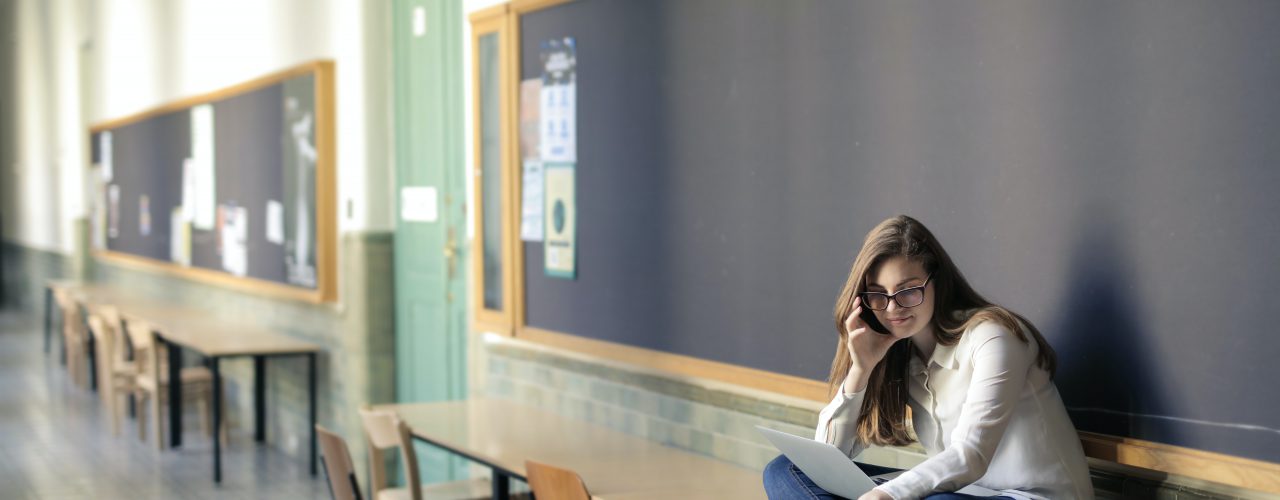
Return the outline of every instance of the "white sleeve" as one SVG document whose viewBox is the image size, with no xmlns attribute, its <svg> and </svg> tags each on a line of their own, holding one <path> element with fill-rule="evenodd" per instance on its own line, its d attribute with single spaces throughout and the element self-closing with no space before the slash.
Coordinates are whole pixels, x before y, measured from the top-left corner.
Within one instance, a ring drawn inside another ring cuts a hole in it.
<svg viewBox="0 0 1280 500">
<path fill-rule="evenodd" d="M 833 399 L 819 414 L 815 437 L 816 441 L 825 442 L 835 446 L 851 458 L 857 455 L 865 448 L 865 444 L 860 441 L 857 436 L 857 424 L 865 394 L 865 389 L 850 396 L 846 396 L 842 385 Z"/>
<path fill-rule="evenodd" d="M 897 499 L 919 498 L 933 492 L 958 490 L 984 476 L 1007 427 L 1034 358 L 1034 349 L 1004 328 L 999 328 L 997 333 L 986 339 L 975 349 L 972 359 L 973 373 L 959 419 L 946 449 L 892 480 L 877 487 Z"/>
</svg>

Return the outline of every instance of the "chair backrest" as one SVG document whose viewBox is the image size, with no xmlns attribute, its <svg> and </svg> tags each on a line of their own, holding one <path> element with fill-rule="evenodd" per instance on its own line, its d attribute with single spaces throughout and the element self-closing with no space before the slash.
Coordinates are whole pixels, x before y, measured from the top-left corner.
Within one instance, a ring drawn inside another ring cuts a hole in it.
<svg viewBox="0 0 1280 500">
<path fill-rule="evenodd" d="M 96 310 L 89 312 L 87 321 L 90 333 L 94 339 L 94 346 L 99 383 L 99 393 L 104 401 L 110 401 L 114 395 L 113 374 L 116 368 L 116 336 L 114 331 Z"/>
<path fill-rule="evenodd" d="M 391 448 L 399 448 L 408 489 L 413 500 L 421 500 L 422 496 L 416 456 L 412 443 L 412 437 L 408 426 L 395 412 L 383 410 L 373 410 L 366 406 L 359 409 L 369 445 L 370 473 L 372 496 L 376 497 L 378 492 L 387 487 L 387 477 L 382 456 L 384 451 Z"/>
<path fill-rule="evenodd" d="M 75 300 L 70 291 L 63 289 L 54 289 L 54 295 L 55 301 L 61 310 L 63 321 L 63 330 L 64 338 L 73 341 L 84 341 L 84 320 L 79 305 L 78 301 Z"/>
<path fill-rule="evenodd" d="M 123 323 L 120 312 L 116 307 L 109 305 L 102 305 L 93 307 L 93 312 L 97 313 L 102 319 L 106 327 L 110 330 L 117 361 L 125 361 L 126 345 L 129 341 L 123 329 Z"/>
<path fill-rule="evenodd" d="M 108 306 L 95 306 L 89 309 L 88 321 L 90 332 L 96 343 L 102 343 L 101 347 L 95 344 L 98 356 L 103 360 L 102 364 L 108 365 L 107 375 L 114 371 L 114 365 L 124 362 L 125 347 L 121 327 L 120 315 L 114 307 Z"/>
<path fill-rule="evenodd" d="M 152 328 L 149 323 L 140 320 L 132 319 L 125 323 L 127 334 L 135 350 L 135 361 L 140 379 L 144 379 L 149 382 L 148 387 L 159 388 L 162 373 L 165 367 L 164 358 Z"/>
<path fill-rule="evenodd" d="M 590 500 L 590 496 L 584 482 L 578 474 L 570 470 L 530 460 L 525 461 L 527 482 L 538 500 Z"/>
<path fill-rule="evenodd" d="M 344 439 L 321 426 L 316 424 L 317 437 L 321 450 L 321 461 L 327 477 L 331 495 L 334 500 L 361 500 L 361 495 L 349 450 Z"/>
</svg>

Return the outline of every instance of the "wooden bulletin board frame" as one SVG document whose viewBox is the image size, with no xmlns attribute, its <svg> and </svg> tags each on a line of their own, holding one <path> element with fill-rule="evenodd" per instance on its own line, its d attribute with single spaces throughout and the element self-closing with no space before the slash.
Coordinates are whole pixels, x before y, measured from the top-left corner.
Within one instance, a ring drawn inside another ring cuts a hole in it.
<svg viewBox="0 0 1280 500">
<path fill-rule="evenodd" d="M 469 18 L 472 27 L 471 40 L 476 62 L 472 68 L 473 121 L 475 170 L 472 174 L 475 212 L 474 229 L 477 240 L 471 249 L 471 272 L 476 286 L 471 287 L 470 298 L 475 308 L 474 327 L 510 336 L 513 332 L 513 312 L 519 299 L 512 270 L 519 242 L 518 228 L 512 233 L 511 227 L 520 220 L 517 188 L 508 165 L 517 160 L 513 153 L 516 141 L 514 124 L 506 117 L 514 115 L 515 92 L 513 86 L 511 40 L 507 4 L 502 4 L 473 13 Z M 501 156 L 499 164 L 502 174 L 501 178 L 500 223 L 503 229 L 501 247 L 504 266 L 501 278 L 503 302 L 501 309 L 486 308 L 484 274 L 485 258 L 483 241 L 485 225 L 482 208 L 484 204 L 483 149 L 481 116 L 479 46 L 480 38 L 495 34 L 499 41 L 499 107 L 501 138 Z"/>
<path fill-rule="evenodd" d="M 99 132 L 114 129 L 161 115 L 224 99 L 280 83 L 301 75 L 314 74 L 315 89 L 316 193 L 316 287 L 311 289 L 250 277 L 235 276 L 222 271 L 188 266 L 106 249 L 94 249 L 92 253 L 96 258 L 128 268 L 153 272 L 270 297 L 314 303 L 337 301 L 336 239 L 337 227 L 335 153 L 336 132 L 335 82 L 334 61 L 321 60 L 303 64 L 222 89 L 181 99 L 131 115 L 94 124 L 89 127 L 88 138 Z"/>
<path fill-rule="evenodd" d="M 524 271 L 525 257 L 519 229 L 522 167 L 518 158 L 519 138 L 518 106 L 520 65 L 520 20 L 523 15 L 564 4 L 574 0 L 514 0 L 508 3 L 478 12 L 471 17 L 473 28 L 482 21 L 487 29 L 498 29 L 503 40 L 501 59 L 505 70 L 502 78 L 504 110 L 502 114 L 504 139 L 504 193 L 511 197 L 504 200 L 504 243 L 510 264 L 504 267 L 504 283 L 510 283 L 509 314 L 494 316 L 478 311 L 474 317 L 476 328 L 544 345 L 679 376 L 722 382 L 816 402 L 828 401 L 830 396 L 826 382 L 637 347 L 533 327 L 527 324 Z M 1280 464 L 1124 437 L 1080 432 L 1081 442 L 1087 456 L 1106 462 L 1156 471 L 1155 475 L 1172 474 L 1273 493 L 1280 493 Z M 473 283 L 478 283 L 479 267 L 473 267 Z M 500 28 L 495 28 L 498 16 L 506 17 Z M 473 94 L 478 95 L 478 87 L 473 87 Z"/>
<path fill-rule="evenodd" d="M 828 400 L 828 389 L 825 382 L 704 359 L 586 338 L 566 333 L 533 327 L 527 324 L 525 305 L 525 257 L 519 236 L 519 228 L 510 224 L 508 238 L 512 243 L 512 258 L 514 320 L 513 337 L 615 361 L 685 376 L 713 380 L 815 401 Z M 504 48 L 504 59 L 510 79 L 504 87 L 514 103 L 519 91 L 520 18 L 524 15 L 570 2 L 572 0 L 516 0 L 511 3 L 507 17 L 508 43 Z M 522 171 L 517 155 L 507 154 L 506 174 L 508 178 L 518 179 Z M 507 130 L 518 131 L 518 117 L 513 113 L 503 115 Z M 511 203 L 510 216 L 513 221 L 520 221 L 520 203 Z M 519 150 L 518 134 L 513 132 L 510 140 L 506 143 L 511 151 Z M 520 182 L 512 182 L 513 200 L 521 200 Z"/>
</svg>

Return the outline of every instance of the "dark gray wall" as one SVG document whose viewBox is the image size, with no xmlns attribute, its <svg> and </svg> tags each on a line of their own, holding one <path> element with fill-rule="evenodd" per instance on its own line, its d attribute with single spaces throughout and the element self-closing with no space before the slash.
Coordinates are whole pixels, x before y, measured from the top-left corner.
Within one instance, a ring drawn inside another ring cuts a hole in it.
<svg viewBox="0 0 1280 500">
<path fill-rule="evenodd" d="M 536 327 L 812 378 L 824 378 L 835 344 L 833 301 L 865 233 L 887 216 L 908 213 L 928 224 L 979 291 L 1035 321 L 1061 355 L 1057 381 L 1078 428 L 1280 462 L 1280 399 L 1263 384 L 1280 349 L 1271 314 L 1280 304 L 1271 288 L 1280 275 L 1272 247 L 1280 242 L 1280 168 L 1280 91 L 1280 3 L 1235 1 L 922 2 L 908 1 L 581 0 L 526 16 L 522 22 L 522 79 L 540 75 L 536 51 L 541 41 L 566 36 L 577 38 L 579 278 L 572 282 L 544 277 L 540 244 L 525 244 L 528 322 Z"/>
</svg>

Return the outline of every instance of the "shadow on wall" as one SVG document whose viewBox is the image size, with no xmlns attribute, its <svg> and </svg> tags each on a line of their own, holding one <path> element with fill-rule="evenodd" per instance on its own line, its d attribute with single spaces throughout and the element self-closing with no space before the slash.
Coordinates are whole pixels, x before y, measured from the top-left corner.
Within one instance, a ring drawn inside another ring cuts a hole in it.
<svg viewBox="0 0 1280 500">
<path fill-rule="evenodd" d="M 1154 369 L 1158 363 L 1145 341 L 1151 333 L 1144 327 L 1141 316 L 1144 309 L 1141 298 L 1132 295 L 1134 275 L 1114 218 L 1107 214 L 1085 217 L 1076 234 L 1080 236 L 1072 252 L 1067 288 L 1059 316 L 1051 324 L 1052 337 L 1060 341 L 1055 347 L 1059 360 L 1055 381 L 1077 429 L 1104 434 L 1178 443 L 1175 430 L 1167 420 L 1140 417 L 1145 414 L 1168 415 L 1167 401 Z"/>
<path fill-rule="evenodd" d="M 4 220 L 5 214 L 3 210 L 0 210 L 0 307 L 8 306 L 8 295 L 5 278 L 6 275 L 5 268 L 7 264 L 6 255 L 6 249 L 4 243 Z"/>
</svg>

